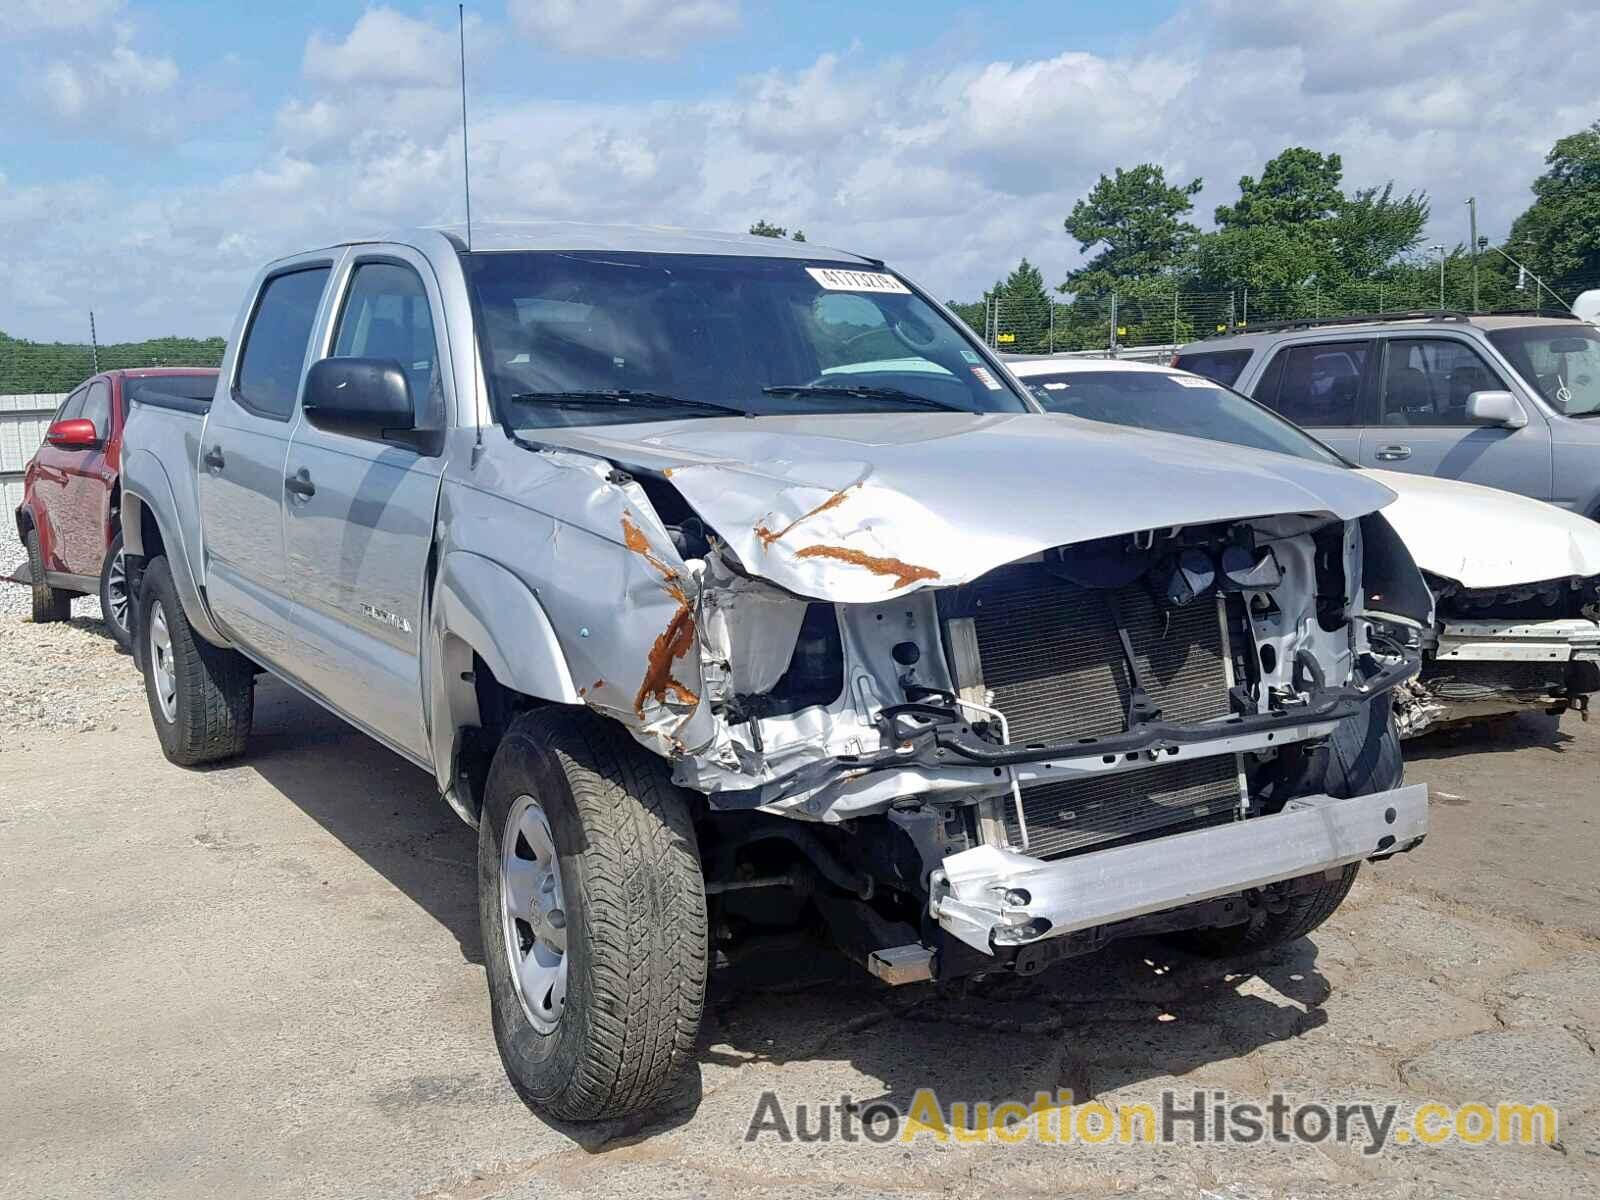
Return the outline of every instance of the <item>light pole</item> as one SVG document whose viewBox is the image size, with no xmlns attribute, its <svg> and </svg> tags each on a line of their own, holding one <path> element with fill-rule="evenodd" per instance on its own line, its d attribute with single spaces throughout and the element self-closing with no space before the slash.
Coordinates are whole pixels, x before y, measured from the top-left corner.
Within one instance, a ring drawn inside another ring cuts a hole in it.
<svg viewBox="0 0 1600 1200">
<path fill-rule="evenodd" d="M 1442 244 L 1436 244 L 1429 247 L 1430 251 L 1439 253 L 1439 310 L 1443 311 L 1445 307 L 1445 253 L 1446 247 Z"/>
<path fill-rule="evenodd" d="M 1536 285 L 1536 310 L 1540 307 L 1539 294 L 1541 290 L 1550 294 L 1561 308 L 1568 309 L 1569 307 L 1563 298 L 1541 280 L 1535 273 L 1498 246 L 1492 245 L 1486 237 L 1479 237 L 1478 242 L 1479 249 L 1493 249 L 1526 276 L 1532 277 Z"/>
<path fill-rule="evenodd" d="M 1480 299 L 1478 265 L 1479 250 L 1477 229 L 1475 197 L 1469 197 L 1466 203 L 1469 208 L 1470 231 L 1469 240 L 1472 256 L 1472 309 L 1476 313 L 1480 307 Z"/>
</svg>

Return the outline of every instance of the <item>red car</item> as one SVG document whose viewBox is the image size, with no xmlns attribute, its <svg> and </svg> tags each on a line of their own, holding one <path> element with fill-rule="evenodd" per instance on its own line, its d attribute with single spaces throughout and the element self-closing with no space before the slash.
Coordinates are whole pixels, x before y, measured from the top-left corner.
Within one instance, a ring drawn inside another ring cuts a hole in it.
<svg viewBox="0 0 1600 1200">
<path fill-rule="evenodd" d="M 32 587 L 33 619 L 37 622 L 68 620 L 73 596 L 99 593 L 106 626 L 124 649 L 130 644 L 129 612 L 119 519 L 121 438 L 127 407 L 149 395 L 160 395 L 165 403 L 204 408 L 211 402 L 218 374 L 216 369 L 184 368 L 113 370 L 92 377 L 73 391 L 55 414 L 41 446 L 26 468 L 23 502 L 16 512 L 18 535 L 26 546 Z"/>
</svg>

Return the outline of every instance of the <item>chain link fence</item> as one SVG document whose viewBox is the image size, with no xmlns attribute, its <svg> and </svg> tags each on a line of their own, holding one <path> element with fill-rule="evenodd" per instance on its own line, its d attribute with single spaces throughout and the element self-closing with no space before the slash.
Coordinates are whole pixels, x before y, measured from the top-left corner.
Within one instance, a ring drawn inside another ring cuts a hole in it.
<svg viewBox="0 0 1600 1200">
<path fill-rule="evenodd" d="M 1473 310 L 1470 273 L 1459 266 L 1449 266 L 1442 284 L 1419 277 L 1404 281 L 1371 281 L 1325 289 L 1315 285 L 1278 289 L 1239 289 L 1215 292 L 1148 286 L 1100 295 L 1077 296 L 1069 302 L 991 294 L 963 312 L 986 343 L 999 351 L 1026 354 L 1069 352 L 1110 353 L 1133 348 L 1165 349 L 1213 335 L 1244 331 L 1263 322 L 1365 316 L 1416 311 Z M 1480 282 L 1479 310 L 1561 311 L 1580 292 L 1600 286 L 1600 278 L 1566 281 L 1561 296 L 1530 279 L 1517 286 L 1487 275 Z"/>
</svg>

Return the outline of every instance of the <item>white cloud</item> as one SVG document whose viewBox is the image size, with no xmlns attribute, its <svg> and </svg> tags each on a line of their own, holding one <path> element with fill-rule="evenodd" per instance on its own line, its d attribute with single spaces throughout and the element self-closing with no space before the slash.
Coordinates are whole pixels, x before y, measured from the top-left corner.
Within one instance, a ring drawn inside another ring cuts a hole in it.
<svg viewBox="0 0 1600 1200">
<path fill-rule="evenodd" d="M 304 52 L 303 73 L 312 83 L 339 86 L 448 86 L 455 82 L 458 72 L 457 43 L 451 33 L 388 8 L 376 7 L 366 10 L 343 41 L 328 41 L 320 32 L 312 34 Z"/>
<path fill-rule="evenodd" d="M 739 28 L 740 0 L 508 0 L 507 13 L 519 30 L 542 45 L 567 54 L 607 58 L 667 58 L 698 41 L 719 38 Z"/>
<path fill-rule="evenodd" d="M 146 137 L 160 137 L 171 131 L 173 114 L 158 103 L 170 96 L 180 76 L 174 60 L 161 55 L 143 55 L 126 45 L 116 45 L 105 51 L 90 50 L 48 63 L 34 85 L 48 115 L 66 126 L 101 130 L 112 128 Z"/>
<path fill-rule="evenodd" d="M 0 8 L 0 33 L 18 37 L 61 34 L 100 27 L 122 9 L 124 0 L 7 0 Z"/>
<path fill-rule="evenodd" d="M 1600 116 L 1600 87 L 1586 61 L 1600 38 L 1600 12 L 1535 0 L 1532 20 L 1495 20 L 1496 7 L 1410 5 L 1373 18 L 1354 0 L 1290 12 L 1272 0 L 1197 0 L 1144 43 L 1113 54 L 1054 48 L 1004 61 L 904 62 L 853 51 L 820 56 L 804 69 L 756 73 L 716 94 L 675 101 L 560 103 L 486 95 L 474 108 L 473 201 L 478 218 L 562 217 L 742 230 L 759 217 L 804 230 L 813 241 L 881 255 L 944 297 L 972 298 L 1026 255 L 1057 283 L 1077 258 L 1061 220 L 1102 171 L 1156 160 L 1176 179 L 1205 178 L 1196 218 L 1235 198 L 1235 181 L 1290 144 L 1341 153 L 1347 188 L 1385 183 L 1430 191 L 1436 216 L 1428 238 L 1453 244 L 1466 236 L 1464 197 L 1476 194 L 1483 233 L 1503 237 L 1553 141 Z M 461 219 L 460 146 L 452 78 L 375 64 L 372 9 L 343 38 L 321 37 L 330 58 L 307 61 L 304 87 L 278 109 L 275 133 L 251 171 L 142 198 L 90 180 L 0 191 L 0 273 L 17 285 L 0 293 L 0 329 L 37 336 L 72 335 L 88 294 L 121 336 L 226 330 L 250 273 L 272 255 L 401 224 Z M 1373 43 L 1372 22 L 1390 20 L 1410 65 L 1395 78 Z M 442 38 L 453 51 L 453 30 L 421 29 L 414 45 Z M 1411 40 L 1418 29 L 1430 39 L 1424 53 Z"/>
</svg>

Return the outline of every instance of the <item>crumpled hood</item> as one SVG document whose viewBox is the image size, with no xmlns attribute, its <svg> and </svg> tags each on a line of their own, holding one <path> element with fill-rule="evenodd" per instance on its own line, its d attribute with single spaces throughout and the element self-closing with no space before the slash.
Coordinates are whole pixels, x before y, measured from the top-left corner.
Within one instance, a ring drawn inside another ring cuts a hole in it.
<svg viewBox="0 0 1600 1200">
<path fill-rule="evenodd" d="M 1565 578 L 1600 575 L 1600 524 L 1551 504 L 1514 493 L 1459 481 L 1395 472 L 1365 469 L 1360 472 L 1395 491 L 1397 499 L 1383 511 L 1422 570 L 1472 588 L 1491 588 Z"/>
<path fill-rule="evenodd" d="M 1354 471 L 1178 436 L 1129 429 L 1057 415 L 920 412 L 711 419 L 537 431 L 539 441 L 609 458 L 638 468 L 662 470 L 687 501 L 736 552 L 747 569 L 799 594 L 845 602 L 875 602 L 920 586 L 952 586 L 1049 547 L 1141 530 L 1277 514 L 1328 513 L 1347 520 L 1378 509 L 1392 498 L 1387 489 Z"/>
</svg>

